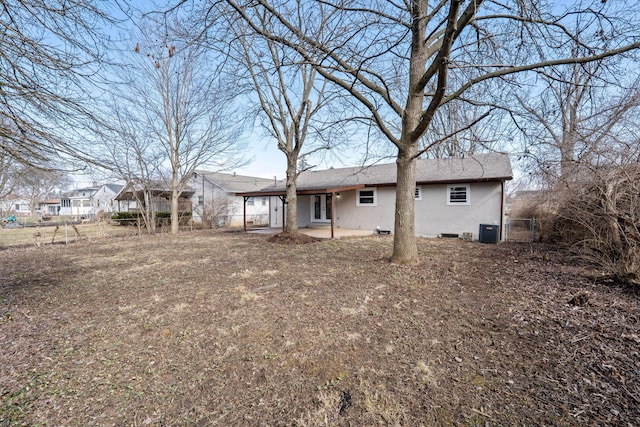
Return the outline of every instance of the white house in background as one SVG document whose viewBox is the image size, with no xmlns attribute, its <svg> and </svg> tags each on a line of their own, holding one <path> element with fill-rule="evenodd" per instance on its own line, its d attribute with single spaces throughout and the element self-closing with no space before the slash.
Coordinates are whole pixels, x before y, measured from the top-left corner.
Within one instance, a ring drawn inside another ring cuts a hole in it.
<svg viewBox="0 0 640 427">
<path fill-rule="evenodd" d="M 31 215 L 30 201 L 17 195 L 8 195 L 2 200 L 0 200 L 0 213 L 3 215 L 7 215 L 11 214 L 18 215 Z"/>
<path fill-rule="evenodd" d="M 88 218 L 95 214 L 92 203 L 92 197 L 98 189 L 97 183 L 92 186 L 75 189 L 68 192 L 61 197 L 59 215 L 63 215 L 76 217 L 77 219 Z"/>
<path fill-rule="evenodd" d="M 188 185 L 196 190 L 191 197 L 193 204 L 193 215 L 194 221 L 199 222 L 204 218 L 214 222 L 218 225 L 240 226 L 244 224 L 246 213 L 246 222 L 250 225 L 269 225 L 269 197 L 265 195 L 247 196 L 246 200 L 240 193 L 255 192 L 275 182 L 270 179 L 239 175 L 235 173 L 222 173 L 197 170 Z"/>
<path fill-rule="evenodd" d="M 40 211 L 43 216 L 54 216 L 58 215 L 61 208 L 61 198 L 54 198 L 52 199 L 48 199 L 40 202 Z"/>
<path fill-rule="evenodd" d="M 447 235 L 471 236 L 478 240 L 480 225 L 500 226 L 499 231 L 501 236 L 505 220 L 505 182 L 512 179 L 512 171 L 508 155 L 503 153 L 489 153 L 442 159 L 421 159 L 417 161 L 415 196 L 415 227 L 417 236 L 432 237 Z M 357 167 L 301 172 L 297 182 L 297 210 L 299 227 L 324 225 L 353 229 L 394 231 L 396 183 L 396 163 Z M 282 181 L 259 190 L 243 193 L 243 197 L 270 197 L 270 226 L 282 227 L 282 200 L 286 192 Z"/>
<path fill-rule="evenodd" d="M 101 210 L 106 214 L 112 214 L 118 211 L 118 204 L 115 198 L 116 196 L 124 186 L 119 184 L 104 184 L 99 186 L 93 195 L 91 201 L 93 214 L 97 215 Z"/>
</svg>

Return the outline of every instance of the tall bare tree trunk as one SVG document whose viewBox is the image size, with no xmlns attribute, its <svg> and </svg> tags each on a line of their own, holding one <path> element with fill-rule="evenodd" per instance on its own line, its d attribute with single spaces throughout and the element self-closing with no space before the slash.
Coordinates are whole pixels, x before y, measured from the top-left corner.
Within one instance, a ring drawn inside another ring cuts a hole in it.
<svg viewBox="0 0 640 427">
<path fill-rule="evenodd" d="M 397 180 L 394 237 L 394 246 L 392 258 L 393 263 L 408 264 L 416 263 L 418 259 L 417 246 L 415 235 L 415 194 L 416 172 L 416 160 L 415 155 L 417 151 L 417 144 L 413 144 L 406 150 L 400 150 L 397 159 Z"/>
<path fill-rule="evenodd" d="M 394 236 L 394 246 L 392 258 L 392 262 L 403 264 L 414 264 L 418 262 L 417 244 L 415 234 L 415 196 L 416 174 L 416 158 L 418 154 L 418 140 L 425 131 L 416 134 L 416 130 L 421 126 L 424 100 L 424 91 L 420 81 L 424 73 L 428 56 L 425 43 L 426 29 L 425 18 L 428 1 L 424 0 L 412 2 L 412 35 L 411 54 L 409 66 L 409 90 L 402 118 L 402 132 L 400 141 L 396 145 L 398 149 L 397 161 L 396 202 Z M 434 116 L 432 112 L 428 120 Z"/>
<path fill-rule="evenodd" d="M 172 175 L 172 183 L 171 206 L 171 216 L 170 214 L 171 222 L 171 234 L 178 234 L 179 230 L 179 200 L 178 181 L 177 170 L 174 168 Z"/>
<path fill-rule="evenodd" d="M 298 231 L 297 212 L 297 187 L 296 183 L 297 173 L 297 156 L 290 152 L 287 158 L 286 185 L 286 222 L 285 231 L 288 233 L 295 233 Z"/>
</svg>

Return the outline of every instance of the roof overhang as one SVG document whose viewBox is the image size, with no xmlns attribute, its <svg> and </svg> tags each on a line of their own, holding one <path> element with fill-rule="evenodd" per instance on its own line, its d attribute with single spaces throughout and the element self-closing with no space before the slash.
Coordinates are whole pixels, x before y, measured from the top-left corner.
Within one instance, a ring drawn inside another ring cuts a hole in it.
<svg viewBox="0 0 640 427">
<path fill-rule="evenodd" d="M 358 185 L 342 186 L 323 188 L 298 188 L 295 194 L 302 195 L 325 194 L 337 193 L 337 192 L 353 190 L 366 187 L 363 183 Z M 267 190 L 263 191 L 248 192 L 240 193 L 236 193 L 237 196 L 249 197 L 270 196 L 279 196 L 286 195 L 286 190 Z"/>
<path fill-rule="evenodd" d="M 396 186 L 396 183 L 388 182 L 387 183 L 365 184 L 361 184 L 345 186 L 323 187 L 306 187 L 298 188 L 296 194 L 301 195 L 326 194 L 359 189 L 367 187 L 389 187 Z M 418 181 L 416 185 L 447 184 L 472 183 L 477 182 L 500 182 L 513 179 L 512 175 L 504 177 L 476 178 L 467 178 L 440 180 Z M 250 192 L 239 192 L 234 194 L 242 197 L 281 196 L 286 195 L 286 190 L 282 189 L 270 189 Z"/>
</svg>

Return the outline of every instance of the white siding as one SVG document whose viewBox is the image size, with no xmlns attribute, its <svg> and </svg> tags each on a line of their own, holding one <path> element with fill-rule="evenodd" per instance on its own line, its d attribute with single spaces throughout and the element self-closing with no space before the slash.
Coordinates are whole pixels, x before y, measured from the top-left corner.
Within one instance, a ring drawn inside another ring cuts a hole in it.
<svg viewBox="0 0 640 427">
<path fill-rule="evenodd" d="M 471 183 L 469 193 L 470 203 L 466 205 L 447 205 L 447 184 L 437 185 L 423 185 L 423 191 L 422 200 L 416 200 L 416 235 L 426 237 L 436 237 L 443 233 L 452 233 L 461 235 L 465 232 L 469 232 L 473 234 L 474 239 L 478 239 L 479 224 L 490 224 L 501 225 L 501 183 L 492 182 L 485 183 Z"/>
<path fill-rule="evenodd" d="M 471 183 L 469 193 L 470 205 L 447 205 L 447 184 L 422 185 L 421 200 L 415 200 L 416 218 L 416 235 L 422 237 L 436 237 L 444 233 L 452 233 L 461 235 L 465 232 L 472 232 L 474 239 L 478 239 L 479 224 L 493 224 L 502 225 L 501 210 L 502 193 L 500 182 L 489 182 L 485 183 Z M 344 191 L 336 198 L 334 215 L 335 225 L 343 228 L 373 230 L 378 229 L 394 231 L 395 195 L 395 187 L 376 187 L 376 206 L 357 206 L 357 191 Z M 300 226 L 309 224 L 309 196 L 299 196 L 298 203 Z"/>
</svg>

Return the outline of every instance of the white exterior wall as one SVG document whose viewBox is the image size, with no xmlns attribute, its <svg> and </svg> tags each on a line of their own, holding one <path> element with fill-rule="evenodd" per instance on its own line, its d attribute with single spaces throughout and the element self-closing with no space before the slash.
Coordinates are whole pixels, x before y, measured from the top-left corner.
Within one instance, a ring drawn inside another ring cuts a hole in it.
<svg viewBox="0 0 640 427">
<path fill-rule="evenodd" d="M 199 177 L 191 180 L 190 187 L 194 188 L 195 192 L 190 199 L 192 203 L 193 211 L 193 219 L 196 223 L 201 221 L 201 216 L 202 206 L 216 206 L 216 211 L 220 211 L 219 206 L 226 204 L 227 208 L 226 222 L 228 226 L 241 227 L 244 223 L 244 215 L 243 210 L 244 198 L 233 193 L 229 193 L 214 183 L 206 179 L 204 181 Z M 253 206 L 246 204 L 246 216 L 248 225 L 267 225 L 269 220 L 269 197 L 265 196 L 254 197 L 254 202 Z"/>
<path fill-rule="evenodd" d="M 76 199 L 71 199 L 72 207 L 61 207 L 58 215 L 64 216 L 87 217 L 93 214 L 93 209 L 89 201 L 78 200 Z M 89 203 L 89 206 L 83 206 L 83 202 L 85 203 Z"/>
<path fill-rule="evenodd" d="M 308 195 L 298 195 L 297 198 L 298 200 L 297 207 L 298 227 L 306 227 L 312 223 L 311 218 L 311 210 L 312 196 Z"/>
<path fill-rule="evenodd" d="M 283 203 L 280 197 L 276 196 L 270 196 L 269 201 L 270 206 L 269 221 L 269 226 L 273 228 L 283 228 L 283 212 L 284 210 L 285 220 L 286 222 L 286 211 L 283 206 Z"/>
<path fill-rule="evenodd" d="M 247 200 L 246 207 L 246 215 L 247 225 L 268 225 L 269 217 L 269 197 L 265 196 L 258 196 L 253 198 L 253 207 Z M 228 216 L 229 226 L 239 227 L 243 226 L 244 222 L 243 205 L 245 199 L 241 196 L 228 196 L 233 206 L 233 213 Z"/>
<path fill-rule="evenodd" d="M 13 213 L 17 215 L 31 215 L 30 206 L 30 201 L 26 199 L 10 199 L 8 200 L 0 201 L 0 211 L 6 213 Z"/>
<path fill-rule="evenodd" d="M 341 192 L 339 197 L 336 196 L 334 217 L 336 226 L 343 228 L 369 230 L 376 230 L 378 226 L 381 230 L 393 230 L 395 210 L 395 187 L 367 187 L 363 190 L 369 190 L 374 189 L 376 194 L 375 199 L 375 206 L 357 206 L 357 190 Z"/>
<path fill-rule="evenodd" d="M 113 213 L 118 211 L 118 203 L 113 199 L 117 194 L 105 186 L 103 186 L 92 196 L 93 214 L 97 214 L 99 211 L 103 211 L 106 213 Z"/>
<path fill-rule="evenodd" d="M 490 224 L 503 226 L 501 215 L 502 194 L 500 182 L 486 182 L 484 183 L 471 183 L 469 191 L 469 205 L 447 205 L 448 189 L 446 184 L 422 186 L 422 200 L 416 200 L 416 235 L 426 237 L 436 237 L 443 233 L 452 233 L 459 234 L 461 238 L 463 232 L 471 232 L 474 239 L 478 239 L 479 228 L 480 224 Z"/>
<path fill-rule="evenodd" d="M 415 201 L 416 217 L 416 235 L 422 237 L 436 237 L 443 233 L 453 233 L 461 235 L 465 232 L 471 232 L 474 239 L 478 239 L 479 228 L 480 224 L 491 224 L 503 226 L 504 222 L 501 216 L 502 195 L 501 182 L 469 183 L 469 205 L 447 205 L 448 189 L 447 184 L 421 185 L 422 195 L 421 199 Z M 364 190 L 376 189 L 376 206 L 357 206 L 357 190 L 340 192 L 340 196 L 335 198 L 334 211 L 334 225 L 343 228 L 369 230 L 377 229 L 394 231 L 395 203 L 395 187 L 371 187 Z M 299 226 L 303 227 L 311 224 L 310 217 L 311 196 L 298 196 L 298 211 Z"/>
</svg>

